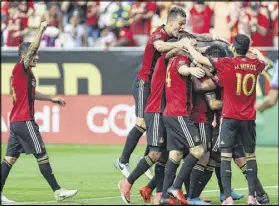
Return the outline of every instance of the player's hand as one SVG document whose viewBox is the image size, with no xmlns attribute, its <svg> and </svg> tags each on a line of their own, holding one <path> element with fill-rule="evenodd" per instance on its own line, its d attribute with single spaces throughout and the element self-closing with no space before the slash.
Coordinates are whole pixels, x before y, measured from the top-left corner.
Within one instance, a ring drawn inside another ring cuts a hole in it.
<svg viewBox="0 0 279 206">
<path fill-rule="evenodd" d="M 45 31 L 46 30 L 48 25 L 48 21 L 45 21 L 40 24 L 40 29 L 41 31 Z"/>
<path fill-rule="evenodd" d="M 258 49 L 254 48 L 251 47 L 249 50 L 250 52 L 256 55 L 261 54 L 262 54 Z"/>
<path fill-rule="evenodd" d="M 202 69 L 198 67 L 195 67 L 191 69 L 191 75 L 192 75 L 198 78 L 202 78 L 205 74 L 205 71 Z"/>
<path fill-rule="evenodd" d="M 66 106 L 66 101 L 63 99 L 59 97 L 53 97 L 52 99 L 52 103 L 58 104 L 63 107 Z"/>
<path fill-rule="evenodd" d="M 262 100 L 258 100 L 255 105 L 254 107 L 255 109 L 256 110 L 260 112 L 263 112 L 264 110 L 262 102 L 264 102 Z"/>
</svg>

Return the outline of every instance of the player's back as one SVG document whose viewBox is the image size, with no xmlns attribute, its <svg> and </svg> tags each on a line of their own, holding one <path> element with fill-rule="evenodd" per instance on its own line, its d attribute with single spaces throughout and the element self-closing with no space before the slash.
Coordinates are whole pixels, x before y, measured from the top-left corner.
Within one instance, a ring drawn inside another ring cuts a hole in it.
<svg viewBox="0 0 279 206">
<path fill-rule="evenodd" d="M 192 106 L 192 83 L 191 78 L 190 76 L 186 77 L 183 76 L 178 73 L 178 69 L 181 65 L 185 64 L 189 64 L 189 60 L 184 56 L 177 56 L 170 59 L 168 64 L 166 76 L 166 107 L 164 111 L 164 115 L 169 116 L 189 116 L 191 112 Z"/>
<path fill-rule="evenodd" d="M 145 110 L 145 112 L 163 112 L 163 110 L 165 106 L 165 99 L 164 90 L 166 75 L 166 68 L 165 57 L 166 53 L 162 53 L 162 56 L 159 57 L 156 63 L 152 77 L 151 84 L 151 92 L 148 98 Z"/>
<path fill-rule="evenodd" d="M 221 69 L 220 75 L 223 80 L 224 92 L 224 100 L 223 113 L 222 111 L 224 117 L 242 120 L 254 120 L 256 116 L 254 106 L 256 98 L 256 90 L 257 76 L 261 73 L 265 66 L 265 63 L 257 59 L 244 57 L 237 57 L 233 58 L 219 58 L 217 68 L 221 65 Z"/>
<path fill-rule="evenodd" d="M 159 27 L 158 27 L 150 36 L 144 51 L 142 63 L 142 66 L 138 73 L 138 77 L 146 82 L 150 82 L 154 69 L 157 60 L 161 55 L 161 53 L 157 51 L 153 45 L 154 42 L 158 40 L 167 41 L 169 37 L 167 33 L 164 29 L 164 25 Z"/>
<path fill-rule="evenodd" d="M 34 118 L 34 108 L 35 92 L 36 80 L 31 70 L 26 71 L 22 62 L 18 62 L 15 66 L 12 72 L 11 79 L 11 85 L 13 101 L 13 107 L 10 116 L 10 123 L 29 120 L 33 120 Z"/>
</svg>

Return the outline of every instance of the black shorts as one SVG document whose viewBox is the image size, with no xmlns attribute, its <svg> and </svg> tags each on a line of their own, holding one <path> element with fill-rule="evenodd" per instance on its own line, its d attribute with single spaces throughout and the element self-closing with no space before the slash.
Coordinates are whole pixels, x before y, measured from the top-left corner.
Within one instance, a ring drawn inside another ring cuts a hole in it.
<svg viewBox="0 0 279 206">
<path fill-rule="evenodd" d="M 220 134 L 220 138 L 219 147 L 222 148 L 232 148 L 236 145 L 242 145 L 245 147 L 255 147 L 256 143 L 256 128 L 255 121 L 253 120 L 240 120 L 225 118 L 223 118 L 221 125 Z"/>
<path fill-rule="evenodd" d="M 146 113 L 144 114 L 144 118 L 146 125 L 147 143 L 148 146 L 151 146 L 163 148 L 166 148 L 166 145 L 167 135 L 165 127 L 163 123 L 162 114 L 160 113 Z"/>
<path fill-rule="evenodd" d="M 193 121 L 190 117 L 182 116 L 163 116 L 163 120 L 166 127 L 167 135 L 167 150 L 169 151 L 173 150 L 184 151 L 186 147 L 187 148 L 192 148 L 194 147 L 202 144 L 199 132 Z"/>
<path fill-rule="evenodd" d="M 149 97 L 150 93 L 150 84 L 147 83 L 143 80 L 136 77 L 133 83 L 132 90 L 133 96 L 135 100 L 135 112 L 137 117 L 144 118 L 144 112 L 148 97 Z"/>
<path fill-rule="evenodd" d="M 220 129 L 220 125 L 215 126 L 217 127 L 212 127 L 212 147 L 211 151 L 216 152 L 220 152 L 219 145 L 220 138 L 219 133 Z"/>
<path fill-rule="evenodd" d="M 211 147 L 212 135 L 212 125 L 210 123 L 206 122 L 207 123 L 195 123 L 195 124 L 199 131 L 201 139 L 202 144 L 205 150 L 205 152 L 208 151 L 210 151 Z"/>
<path fill-rule="evenodd" d="M 42 154 L 46 152 L 45 145 L 39 131 L 39 127 L 36 123 L 35 121 L 24 121 L 22 122 L 15 122 L 10 124 L 10 136 L 8 140 L 8 144 L 7 149 L 6 156 L 12 156 L 12 157 L 20 153 L 33 154 Z"/>
</svg>

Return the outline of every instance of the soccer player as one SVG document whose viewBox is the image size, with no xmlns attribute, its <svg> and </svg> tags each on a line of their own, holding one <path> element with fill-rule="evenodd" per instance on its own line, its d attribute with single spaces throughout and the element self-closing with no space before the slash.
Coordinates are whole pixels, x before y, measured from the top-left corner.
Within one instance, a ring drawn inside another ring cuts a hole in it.
<svg viewBox="0 0 279 206">
<path fill-rule="evenodd" d="M 192 83 L 190 75 L 195 76 L 198 78 L 204 77 L 205 73 L 203 69 L 196 67 L 190 67 L 190 63 L 188 58 L 184 56 L 175 56 L 177 57 L 170 58 L 168 63 L 166 81 L 166 107 L 163 114 L 163 118 L 167 131 L 167 149 L 169 152 L 169 158 L 166 165 L 162 196 L 159 204 L 178 204 L 176 203 L 188 204 L 188 203 L 184 196 L 181 188 L 183 183 L 190 173 L 192 169 L 204 153 L 204 149 L 202 145 L 199 133 L 190 116 L 192 108 Z M 173 182 L 175 178 L 177 169 L 183 156 L 183 151 L 188 150 L 189 148 L 189 154 L 184 159 L 184 163 L 173 185 Z"/>
<path fill-rule="evenodd" d="M 191 55 L 201 64 L 213 67 L 215 69 L 221 71 L 219 76 L 223 80 L 224 88 L 224 104 L 222 113 L 223 117 L 220 134 L 221 162 L 221 176 L 226 200 L 223 201 L 223 205 L 233 204 L 233 200 L 231 196 L 231 171 L 232 149 L 234 144 L 240 140 L 243 143 L 246 155 L 247 167 L 247 176 L 249 192 L 248 199 L 248 204 L 259 204 L 255 197 L 257 177 L 257 166 L 255 152 L 256 139 L 255 122 L 256 112 L 254 108 L 256 93 L 255 87 L 258 75 L 262 72 L 267 62 L 261 53 L 257 52 L 256 54 L 258 58 L 254 59 L 246 57 L 246 53 L 249 51 L 250 40 L 247 36 L 239 34 L 235 38 L 232 46 L 232 50 L 234 54 L 235 58 L 208 58 L 203 56 L 192 47 L 190 39 L 186 44 L 186 47 Z"/>
<path fill-rule="evenodd" d="M 147 99 L 150 93 L 150 85 L 155 64 L 157 60 L 161 55 L 162 52 L 166 52 L 174 48 L 183 48 L 183 41 L 179 42 L 165 42 L 171 37 L 177 37 L 180 32 L 185 30 L 186 18 L 186 14 L 183 8 L 176 6 L 172 6 L 169 10 L 166 24 L 159 27 L 152 33 L 145 48 L 142 62 L 142 66 L 137 75 L 133 83 L 133 94 L 135 101 L 136 124 L 131 130 L 126 140 L 125 145 L 123 149 L 121 157 L 117 160 L 115 164 L 116 168 L 120 169 L 123 175 L 127 178 L 130 174 L 130 169 L 129 162 L 130 156 L 135 148 L 141 136 L 142 136 L 146 129 L 144 118 L 144 111 Z"/>
<path fill-rule="evenodd" d="M 6 154 L 1 164 L 1 203 L 10 203 L 14 202 L 7 199 L 2 193 L 6 181 L 12 167 L 21 154 L 19 153 L 33 154 L 37 160 L 40 171 L 54 192 L 54 196 L 57 201 L 60 201 L 73 196 L 79 191 L 77 190 L 68 190 L 61 188 L 56 179 L 51 168 L 48 155 L 46 151 L 45 145 L 39 131 L 39 128 L 34 119 L 34 104 L 35 100 L 48 101 L 64 106 L 67 104 L 64 99 L 43 94 L 36 91 L 36 80 L 31 68 L 36 67 L 38 60 L 38 50 L 43 33 L 47 27 L 47 22 L 42 22 L 37 35 L 32 43 L 26 42 L 20 44 L 18 51 L 21 60 L 15 66 L 12 72 L 11 81 L 13 103 L 13 107 L 10 116 L 10 136 L 8 142 Z"/>
<path fill-rule="evenodd" d="M 195 90 L 205 91 L 209 90 L 214 92 L 209 92 L 205 94 L 208 104 L 211 110 L 214 110 L 214 119 L 212 125 L 213 126 L 212 133 L 212 143 L 213 147 L 211 151 L 210 157 L 211 165 L 215 165 L 215 173 L 217 178 L 220 191 L 220 201 L 222 202 L 225 198 L 225 197 L 221 180 L 220 169 L 220 163 L 221 159 L 219 146 L 219 129 L 222 116 L 221 115 L 221 111 L 223 104 L 223 81 L 220 79 L 218 79 L 218 72 L 216 78 L 212 78 L 216 80 L 215 84 L 210 78 L 201 83 L 197 81 L 193 81 Z M 233 159 L 237 166 L 241 169 L 242 173 L 246 176 L 247 170 L 247 166 L 245 158 L 245 154 L 244 149 L 242 144 L 235 144 L 233 150 Z M 269 198 L 267 194 L 264 190 L 261 184 L 259 179 L 257 177 L 256 190 L 256 198 L 260 204 L 265 204 L 269 202 Z M 205 170 L 206 176 L 200 176 L 199 182 L 201 182 L 201 185 L 198 185 L 196 192 L 197 197 L 201 193 L 203 189 L 206 185 L 211 177 L 212 173 L 210 170 Z M 215 53 L 222 48 L 216 44 L 209 47 L 205 52 L 206 56 L 209 57 L 208 54 L 212 57 L 215 56 L 209 54 L 213 52 Z M 231 195 L 234 201 L 243 198 L 243 195 L 237 193 L 232 191 Z M 231 56 L 230 52 L 228 52 L 228 48 L 225 47 L 227 55 Z"/>
<path fill-rule="evenodd" d="M 146 171 L 156 163 L 155 167 L 156 191 L 156 196 L 154 200 L 155 203 L 159 203 L 161 197 L 164 175 L 165 164 L 167 160 L 168 154 L 166 150 L 166 132 L 165 128 L 163 124 L 162 116 L 165 106 L 165 98 L 164 91 L 166 75 L 166 69 L 165 54 L 167 53 L 163 53 L 158 59 L 155 66 L 154 71 L 151 82 L 151 92 L 149 96 L 147 101 L 144 115 L 144 119 L 146 123 L 147 139 L 147 143 L 149 150 L 148 154 L 141 160 L 128 178 L 119 182 L 118 186 L 121 193 L 122 198 L 125 203 L 130 203 L 130 191 L 135 181 Z M 152 196 L 152 188 L 148 185 L 138 190 L 146 203 L 150 203 Z M 175 42 L 178 40 L 176 38 L 172 38 L 167 41 L 170 42 Z"/>
<path fill-rule="evenodd" d="M 273 106 L 277 103 L 278 99 L 278 58 L 276 62 L 274 65 L 272 77 L 271 84 L 271 88 L 268 94 L 264 99 L 263 101 L 258 100 L 255 106 L 256 110 L 263 112 L 267 109 Z"/>
</svg>

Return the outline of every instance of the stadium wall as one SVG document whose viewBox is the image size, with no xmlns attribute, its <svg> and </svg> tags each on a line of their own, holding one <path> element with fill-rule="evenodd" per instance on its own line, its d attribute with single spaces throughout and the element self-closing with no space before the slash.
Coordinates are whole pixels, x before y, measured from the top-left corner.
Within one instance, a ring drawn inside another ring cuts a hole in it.
<svg viewBox="0 0 279 206">
<path fill-rule="evenodd" d="M 143 48 L 115 48 L 105 52 L 101 49 L 81 49 L 69 50 L 53 49 L 41 50 L 39 63 L 34 73 L 38 80 L 37 85 L 38 91 L 52 95 L 59 95 L 66 99 L 67 105 L 64 109 L 46 102 L 36 102 L 36 112 L 35 116 L 46 143 L 85 144 L 123 144 L 128 133 L 135 123 L 134 108 L 134 103 L 131 93 L 131 86 L 137 72 L 140 67 L 143 54 Z M 1 104 L 1 126 L 2 142 L 7 142 L 9 131 L 9 115 L 12 105 L 12 100 L 9 95 L 10 89 L 9 78 L 14 65 L 18 60 L 16 49 L 4 49 L 2 52 L 1 85 L 1 95 L 2 99 Z M 276 106 L 262 114 L 257 114 L 257 127 L 258 145 L 273 146 L 278 145 L 278 104 Z M 278 57 L 278 51 L 272 48 L 262 48 L 261 51 L 269 58 L 270 64 L 260 77 L 256 88 L 258 98 L 262 98 L 269 90 L 269 81 L 272 73 L 273 63 Z M 145 143 L 145 137 L 143 137 L 139 143 Z"/>
</svg>

